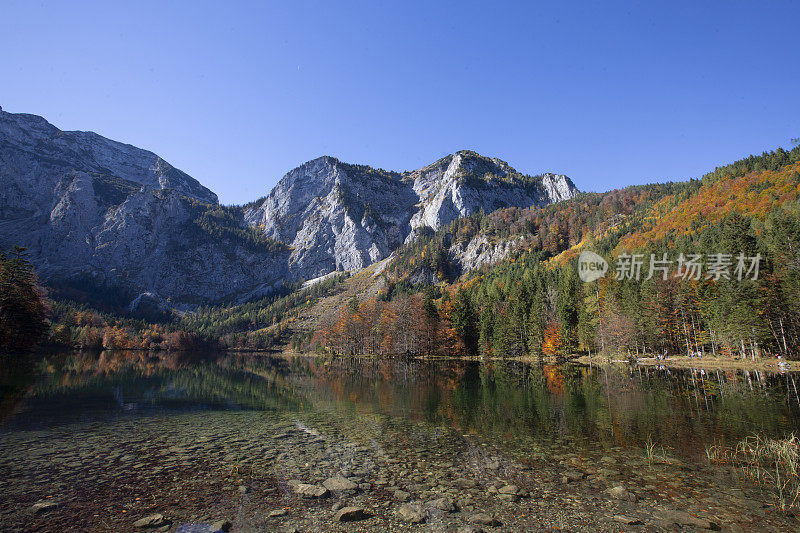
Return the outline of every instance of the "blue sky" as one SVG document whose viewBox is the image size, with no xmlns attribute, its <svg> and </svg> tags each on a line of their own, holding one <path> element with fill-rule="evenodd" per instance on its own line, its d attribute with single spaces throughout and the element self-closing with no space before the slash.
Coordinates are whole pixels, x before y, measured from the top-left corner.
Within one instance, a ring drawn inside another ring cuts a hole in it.
<svg viewBox="0 0 800 533">
<path fill-rule="evenodd" d="M 223 203 L 242 203 L 266 194 L 287 170 L 322 154 L 397 171 L 416 168 L 465 147 L 505 160 L 524 173 L 551 171 L 568 174 L 582 190 L 601 191 L 630 184 L 691 178 L 745 155 L 792 144 L 789 139 L 800 136 L 800 71 L 798 67 L 800 2 L 740 2 L 732 0 L 715 2 L 381 2 L 127 2 L 3 2 L 0 23 L 0 104 L 5 111 L 40 114 L 60 128 L 87 130 L 152 150 L 218 193 Z"/>
</svg>

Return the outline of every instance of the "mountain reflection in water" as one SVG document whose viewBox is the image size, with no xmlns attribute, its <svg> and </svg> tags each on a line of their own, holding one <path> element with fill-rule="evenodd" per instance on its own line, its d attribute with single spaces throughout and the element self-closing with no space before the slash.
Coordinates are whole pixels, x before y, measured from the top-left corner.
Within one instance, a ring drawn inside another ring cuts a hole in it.
<svg viewBox="0 0 800 533">
<path fill-rule="evenodd" d="M 641 447 L 649 440 L 677 455 L 698 458 L 709 444 L 734 443 L 747 435 L 783 436 L 800 428 L 800 402 L 794 374 L 767 374 L 757 371 L 699 371 L 642 367 L 607 369 L 568 365 L 538 365 L 512 361 L 323 359 L 305 358 L 284 359 L 254 355 L 220 356 L 216 363 L 200 363 L 185 357 L 158 358 L 110 352 L 99 355 L 67 354 L 50 358 L 37 367 L 29 382 L 19 384 L 21 400 L 4 399 L 4 431 L 62 425 L 71 421 L 126 416 L 148 416 L 167 410 L 204 410 L 327 411 L 358 414 L 375 413 L 447 426 L 515 447 L 545 441 L 568 439 L 606 447 Z"/>
</svg>

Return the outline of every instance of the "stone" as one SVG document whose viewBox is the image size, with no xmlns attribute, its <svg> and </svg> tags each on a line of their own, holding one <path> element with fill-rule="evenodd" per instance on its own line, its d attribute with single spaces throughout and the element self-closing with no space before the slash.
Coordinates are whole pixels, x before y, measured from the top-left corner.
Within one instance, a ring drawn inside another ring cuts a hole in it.
<svg viewBox="0 0 800 533">
<path fill-rule="evenodd" d="M 457 512 L 457 507 L 452 499 L 444 497 L 431 500 L 426 503 L 428 507 L 446 512 Z"/>
<path fill-rule="evenodd" d="M 48 500 L 43 500 L 32 505 L 30 509 L 34 514 L 38 514 L 46 512 L 59 507 L 60 503 L 56 501 Z"/>
<path fill-rule="evenodd" d="M 517 485 L 509 484 L 511 485 L 506 485 L 498 489 L 498 493 L 503 494 L 517 495 L 521 492 L 520 491 Z"/>
<path fill-rule="evenodd" d="M 366 511 L 361 507 L 350 506 L 340 509 L 335 515 L 335 520 L 339 522 L 346 522 L 362 520 L 370 517 L 372 515 Z"/>
<path fill-rule="evenodd" d="M 276 509 L 269 512 L 268 516 L 272 518 L 286 516 L 289 512 L 285 509 Z"/>
<path fill-rule="evenodd" d="M 248 493 L 249 491 L 248 487 L 243 485 L 240 485 L 238 488 L 239 493 L 244 494 Z"/>
<path fill-rule="evenodd" d="M 404 503 L 395 512 L 396 516 L 402 521 L 408 522 L 415 524 L 424 522 L 426 518 L 425 510 L 419 505 Z"/>
<path fill-rule="evenodd" d="M 295 493 L 305 498 L 323 498 L 329 496 L 330 492 L 324 486 L 302 483 L 301 483 L 296 486 Z"/>
<path fill-rule="evenodd" d="M 637 499 L 636 495 L 627 490 L 621 486 L 616 486 L 608 490 L 609 495 L 614 499 L 635 502 Z"/>
<path fill-rule="evenodd" d="M 466 490 L 474 488 L 478 485 L 476 481 L 472 479 L 461 478 L 454 481 L 454 485 L 458 488 L 462 490 Z"/>
<path fill-rule="evenodd" d="M 675 510 L 661 510 L 655 512 L 653 515 L 660 519 L 682 527 L 687 526 L 710 530 L 718 530 L 721 528 L 716 524 L 706 519 L 700 518 L 683 511 Z"/>
<path fill-rule="evenodd" d="M 160 527 L 165 525 L 169 523 L 162 514 L 154 514 L 138 520 L 134 522 L 133 526 L 137 528 L 151 528 Z"/>
<path fill-rule="evenodd" d="M 617 522 L 628 525 L 637 525 L 643 523 L 639 519 L 631 517 L 624 515 L 616 515 L 612 518 Z"/>
<path fill-rule="evenodd" d="M 355 490 L 359 487 L 357 484 L 341 476 L 337 476 L 326 479 L 322 484 L 324 487 L 332 492 L 335 492 L 351 490 Z"/>
<path fill-rule="evenodd" d="M 493 516 L 485 513 L 477 513 L 469 516 L 469 522 L 476 524 L 490 526 L 494 527 L 502 525 L 501 521 Z"/>
<path fill-rule="evenodd" d="M 467 526 L 463 526 L 457 530 L 457 533 L 484 533 L 484 529 L 478 526 L 474 525 L 465 525 Z"/>
<path fill-rule="evenodd" d="M 408 492 L 399 489 L 395 491 L 393 495 L 395 500 L 399 502 L 406 502 L 410 500 L 412 495 Z"/>
<path fill-rule="evenodd" d="M 212 528 L 215 530 L 214 533 L 220 532 L 227 533 L 230 529 L 232 525 L 230 521 L 226 520 L 219 520 L 211 524 Z"/>
</svg>

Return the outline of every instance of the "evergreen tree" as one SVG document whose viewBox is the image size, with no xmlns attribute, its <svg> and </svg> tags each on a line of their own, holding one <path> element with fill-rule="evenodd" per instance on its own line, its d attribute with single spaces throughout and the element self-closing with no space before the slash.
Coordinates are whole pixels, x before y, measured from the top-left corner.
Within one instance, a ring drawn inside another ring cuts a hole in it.
<svg viewBox="0 0 800 533">
<path fill-rule="evenodd" d="M 478 350 L 479 333 L 478 328 L 478 319 L 469 293 L 463 289 L 459 289 L 453 302 L 453 307 L 452 318 L 453 326 L 464 344 L 468 354 L 475 354 Z"/>
<path fill-rule="evenodd" d="M 0 254 L 0 351 L 24 351 L 33 347 L 40 339 L 47 327 L 46 320 L 47 307 L 44 302 L 42 291 L 38 284 L 24 248 L 16 247 L 10 257 L 6 254 Z"/>
</svg>

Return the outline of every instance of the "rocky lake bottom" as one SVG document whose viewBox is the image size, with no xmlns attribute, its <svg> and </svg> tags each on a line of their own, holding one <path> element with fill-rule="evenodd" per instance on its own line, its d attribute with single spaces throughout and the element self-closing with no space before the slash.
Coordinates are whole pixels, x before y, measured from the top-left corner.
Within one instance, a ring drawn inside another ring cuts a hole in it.
<svg viewBox="0 0 800 533">
<path fill-rule="evenodd" d="M 787 531 L 800 529 L 800 520 L 792 513 L 776 509 L 774 496 L 742 478 L 729 466 L 707 464 L 661 438 L 657 453 L 648 456 L 642 447 L 615 436 L 636 418 L 614 420 L 613 406 L 622 404 L 606 393 L 607 406 L 590 419 L 603 430 L 587 430 L 587 374 L 580 378 L 584 405 L 570 403 L 569 386 L 545 379 L 542 392 L 551 402 L 546 410 L 534 390 L 520 400 L 507 398 L 495 375 L 489 388 L 486 373 L 478 373 L 480 402 L 463 405 L 458 398 L 468 372 L 420 371 L 417 367 L 363 368 L 351 362 L 340 365 L 273 362 L 252 374 L 226 371 L 220 375 L 158 369 L 136 372 L 136 385 L 127 387 L 112 372 L 94 373 L 88 379 L 81 369 L 55 373 L 37 382 L 0 428 L 0 528 L 4 531 L 319 531 L 670 531 L 674 530 Z M 524 406 L 537 398 L 541 417 L 562 429 L 539 435 Z M 793 424 L 794 409 L 778 413 L 778 425 Z M 678 401 L 693 404 L 695 399 L 680 392 Z M 584 413 L 578 427 L 570 410 Z M 665 406 L 645 405 L 644 410 L 665 411 Z M 416 376 L 404 382 L 400 377 L 411 372 Z M 567 395 L 563 402 L 552 402 L 559 394 Z M 622 398 L 632 399 L 621 384 Z M 203 384 L 196 390 L 185 383 Z M 267 397 L 254 391 L 271 390 Z"/>
</svg>

